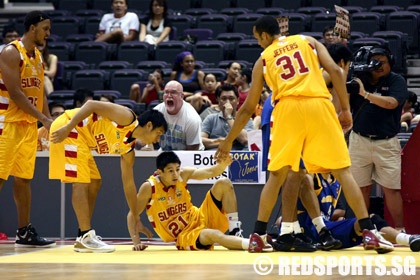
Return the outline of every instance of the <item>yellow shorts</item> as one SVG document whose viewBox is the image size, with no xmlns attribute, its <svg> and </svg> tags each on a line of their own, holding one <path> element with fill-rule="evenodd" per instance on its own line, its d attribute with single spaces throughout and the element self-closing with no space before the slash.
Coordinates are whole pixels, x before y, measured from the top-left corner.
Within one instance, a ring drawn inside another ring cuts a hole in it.
<svg viewBox="0 0 420 280">
<path fill-rule="evenodd" d="M 17 122 L 10 123 L 0 123 L 1 128 L 0 141 L 0 178 L 6 180 L 11 176 L 26 179 L 32 179 L 34 172 L 37 146 L 38 134 L 37 123 Z"/>
<path fill-rule="evenodd" d="M 271 131 L 271 144 L 269 154 L 270 162 L 268 168 L 269 171 L 275 171 L 280 169 L 285 166 L 290 166 L 293 171 L 298 171 L 300 158 L 302 158 L 309 173 L 314 173 L 327 172 L 333 169 L 338 169 L 350 166 L 351 163 L 348 150 L 342 129 L 331 101 L 325 98 L 284 97 L 278 102 L 273 111 L 272 116 L 273 125 Z"/>
<path fill-rule="evenodd" d="M 50 143 L 49 174 L 49 179 L 58 179 L 66 183 L 90 183 L 92 179 L 101 179 L 100 173 L 97 167 L 90 148 L 87 143 L 82 134 L 79 134 L 77 138 L 68 137 L 60 143 Z M 51 126 L 50 133 L 60 128 L 69 122 L 67 115 L 63 114 L 54 121 Z"/>
<path fill-rule="evenodd" d="M 216 205 L 213 200 L 211 196 L 210 191 L 208 191 L 204 200 L 199 209 L 198 207 L 195 212 L 191 214 L 188 226 L 182 230 L 182 231 L 177 237 L 176 245 L 179 250 L 199 250 L 196 246 L 196 242 L 200 234 L 203 229 L 217 229 L 224 233 L 228 230 L 229 226 L 227 217 Z M 214 248 L 212 245 L 210 249 Z"/>
</svg>

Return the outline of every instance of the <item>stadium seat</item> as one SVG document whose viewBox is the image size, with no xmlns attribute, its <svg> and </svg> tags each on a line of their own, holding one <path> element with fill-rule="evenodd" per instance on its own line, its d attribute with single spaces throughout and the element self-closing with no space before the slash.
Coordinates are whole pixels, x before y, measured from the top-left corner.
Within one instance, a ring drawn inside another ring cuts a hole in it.
<svg viewBox="0 0 420 280">
<path fill-rule="evenodd" d="M 71 83 L 71 88 L 74 89 L 85 88 L 91 90 L 97 90 L 106 89 L 107 82 L 108 78 L 107 72 L 103 70 L 95 69 L 85 69 L 87 70 L 82 70 L 76 71 L 73 75 Z"/>
<path fill-rule="evenodd" d="M 109 85 L 109 89 L 114 90 L 118 90 L 121 94 L 121 98 L 129 99 L 130 88 L 132 84 L 138 81 L 145 80 L 147 79 L 147 73 L 140 69 L 121 69 L 113 72 L 110 77 Z"/>
<path fill-rule="evenodd" d="M 183 41 L 179 41 L 176 40 L 172 41 L 162 42 L 156 46 L 155 53 L 155 58 L 156 60 L 165 61 L 172 63 L 174 60 L 177 54 L 184 51 L 191 51 L 191 47 L 189 43 Z"/>
<path fill-rule="evenodd" d="M 81 42 L 75 46 L 74 56 L 75 60 L 82 61 L 86 62 L 88 64 L 97 65 L 101 62 L 110 59 L 110 44 L 103 42 L 98 42 L 90 41 L 88 42 Z"/>
<path fill-rule="evenodd" d="M 204 41 L 199 41 L 193 46 L 193 50 L 194 58 L 205 62 L 209 65 L 213 64 L 213 65 L 218 61 L 223 60 L 225 59 L 226 51 L 226 46 L 227 46 L 225 42 L 217 40 L 202 40 Z"/>
<path fill-rule="evenodd" d="M 140 61 L 147 60 L 151 59 L 151 45 L 145 42 L 135 41 L 126 41 L 118 45 L 117 50 L 117 60 L 127 61 L 135 65 Z"/>
</svg>

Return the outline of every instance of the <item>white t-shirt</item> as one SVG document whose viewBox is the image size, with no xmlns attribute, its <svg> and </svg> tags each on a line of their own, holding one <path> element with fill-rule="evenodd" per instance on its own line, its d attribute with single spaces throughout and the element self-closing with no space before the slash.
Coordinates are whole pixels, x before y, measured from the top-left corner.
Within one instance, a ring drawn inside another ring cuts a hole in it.
<svg viewBox="0 0 420 280">
<path fill-rule="evenodd" d="M 202 142 L 201 133 L 201 119 L 195 109 L 187 102 L 184 101 L 180 111 L 175 115 L 170 115 L 166 109 L 164 101 L 153 108 L 163 113 L 163 114 L 168 124 L 168 131 L 161 137 L 160 144 L 161 149 L 165 151 L 178 150 L 186 150 L 186 146 L 200 144 L 200 150 L 204 150 L 204 146 Z"/>
<path fill-rule="evenodd" d="M 139 20 L 137 14 L 136 14 L 132 12 L 127 12 L 123 17 L 119 18 L 115 18 L 113 13 L 108 13 L 104 15 L 103 16 L 100 22 L 99 27 L 99 31 L 103 31 L 106 33 L 108 33 L 117 28 L 121 28 L 125 36 L 129 35 L 129 31 L 134 29 L 137 33 L 139 30 L 139 24 L 140 26 Z"/>
</svg>

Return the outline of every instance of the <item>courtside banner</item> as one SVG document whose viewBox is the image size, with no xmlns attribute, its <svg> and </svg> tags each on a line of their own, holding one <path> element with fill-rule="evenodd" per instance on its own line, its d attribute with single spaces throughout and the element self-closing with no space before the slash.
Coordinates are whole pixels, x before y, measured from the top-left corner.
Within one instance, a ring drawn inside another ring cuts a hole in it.
<svg viewBox="0 0 420 280">
<path fill-rule="evenodd" d="M 204 180 L 189 180 L 189 183 L 198 184 L 213 184 L 218 179 L 222 177 L 228 177 L 233 183 L 248 184 L 265 184 L 266 178 L 265 173 L 261 169 L 262 156 L 260 152 L 236 151 L 231 152 L 233 160 L 232 164 L 219 176 Z M 188 166 L 200 168 L 217 164 L 214 158 L 214 151 L 174 151 L 179 157 L 181 161 L 181 166 L 185 167 Z"/>
</svg>

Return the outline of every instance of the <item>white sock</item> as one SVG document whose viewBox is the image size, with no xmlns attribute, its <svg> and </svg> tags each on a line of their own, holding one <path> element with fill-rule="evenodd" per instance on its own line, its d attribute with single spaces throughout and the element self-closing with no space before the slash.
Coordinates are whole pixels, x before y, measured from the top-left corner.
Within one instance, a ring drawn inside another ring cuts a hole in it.
<svg viewBox="0 0 420 280">
<path fill-rule="evenodd" d="M 322 217 L 320 216 L 317 217 L 313 219 L 312 218 L 312 223 L 313 223 L 318 233 L 320 232 L 323 227 L 325 227 L 325 224 Z"/>
<path fill-rule="evenodd" d="M 238 215 L 238 212 L 233 212 L 231 213 L 227 213 L 226 215 L 228 219 L 229 227 L 229 231 L 231 231 L 236 228 L 240 227 Z"/>
<path fill-rule="evenodd" d="M 409 245 L 409 239 L 411 235 L 404 233 L 400 233 L 396 236 L 396 240 L 397 244 L 404 245 Z"/>
<path fill-rule="evenodd" d="M 280 236 L 283 235 L 288 234 L 292 234 L 294 230 L 293 224 L 295 223 L 293 222 L 282 222 L 281 226 L 280 235 Z"/>
<path fill-rule="evenodd" d="M 293 229 L 295 234 L 303 233 L 302 232 L 302 230 L 300 225 L 298 221 L 294 221 L 296 222 L 293 222 Z"/>
<path fill-rule="evenodd" d="M 242 249 L 247 250 L 248 250 L 249 244 L 250 243 L 249 240 L 250 239 L 244 238 L 242 240 Z"/>
</svg>

